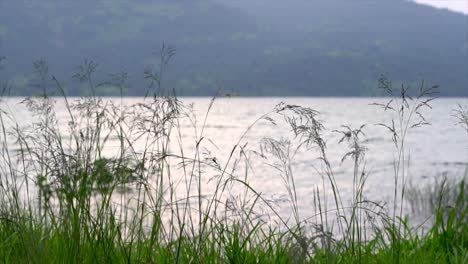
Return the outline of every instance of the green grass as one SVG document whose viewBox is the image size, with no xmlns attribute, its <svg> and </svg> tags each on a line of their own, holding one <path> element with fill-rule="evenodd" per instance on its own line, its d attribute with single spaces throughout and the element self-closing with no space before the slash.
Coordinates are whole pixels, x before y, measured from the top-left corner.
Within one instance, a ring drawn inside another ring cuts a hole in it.
<svg viewBox="0 0 468 264">
<path fill-rule="evenodd" d="M 325 129 L 316 110 L 294 105 L 280 104 L 253 123 L 238 140 L 226 160 L 217 160 L 204 153 L 204 131 L 214 99 L 201 123 L 201 129 L 189 108 L 181 104 L 175 96 L 166 96 L 162 86 L 163 68 L 173 54 L 173 50 L 163 48 L 161 55 L 161 69 L 155 72 L 146 71 L 145 76 L 151 83 L 148 95 L 142 103 L 126 106 L 91 96 L 70 103 L 59 81 L 54 77 L 52 81 L 63 98 L 68 114 L 66 132 L 55 114 L 56 99 L 47 96 L 47 66 L 43 63 L 35 63 L 38 87 L 42 88 L 42 96 L 24 99 L 23 103 L 34 118 L 32 123 L 20 126 L 13 115 L 0 111 L 1 136 L 0 229 L 0 262 L 5 263 L 468 263 L 468 207 L 465 181 L 438 182 L 428 191 L 409 187 L 405 163 L 408 155 L 405 150 L 407 131 L 427 124 L 423 114 L 430 102 L 433 88 L 422 84 L 416 95 L 410 96 L 408 87 L 402 87 L 388 104 L 378 106 L 392 114 L 393 119 L 379 125 L 388 130 L 394 144 L 394 193 L 391 208 L 365 199 L 363 194 L 366 181 L 364 165 L 366 158 L 364 126 L 357 128 L 344 127 L 336 132 L 343 136 L 340 142 L 345 150 L 343 159 L 352 159 L 352 202 L 344 203 L 335 179 L 334 170 L 327 156 L 327 145 L 322 136 Z M 312 149 L 319 157 L 318 164 L 310 169 L 321 175 L 323 187 L 331 188 L 332 197 L 327 197 L 317 189 L 311 198 L 315 219 L 303 219 L 299 209 L 292 163 L 299 148 Z M 287 192 L 292 217 L 286 219 L 280 215 L 273 203 L 250 185 L 250 159 L 260 157 L 280 172 Z M 292 131 L 291 140 L 261 139 L 260 152 L 253 156 L 247 155 L 245 136 L 258 122 L 283 123 Z M 403 213 L 403 200 L 416 198 L 420 199 L 412 204 L 413 209 L 429 209 L 435 218 L 428 231 L 420 232 Z M 97 65 L 87 60 L 75 77 L 94 94 L 99 85 L 93 85 L 92 74 Z M 193 151 L 188 152 L 182 139 L 181 121 L 188 118 L 194 125 L 196 143 Z M 125 90 L 126 74 L 114 75 L 113 86 Z M 105 154 L 111 137 L 119 139 L 115 155 Z M 380 79 L 381 87 L 392 96 L 394 91 L 388 79 Z M 461 107 L 456 113 L 461 125 L 466 126 L 466 111 Z M 205 178 L 215 186 L 212 192 L 205 192 Z"/>
</svg>

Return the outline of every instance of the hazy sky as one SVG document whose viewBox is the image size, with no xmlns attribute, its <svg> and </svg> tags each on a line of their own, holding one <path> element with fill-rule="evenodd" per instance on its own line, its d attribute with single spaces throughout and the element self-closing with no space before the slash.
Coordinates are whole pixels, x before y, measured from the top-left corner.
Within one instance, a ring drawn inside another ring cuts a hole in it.
<svg viewBox="0 0 468 264">
<path fill-rule="evenodd" d="M 427 4 L 436 7 L 440 8 L 444 8 L 459 12 L 461 12 L 465 14 L 468 14 L 468 0 L 414 0 L 415 2 Z"/>
</svg>

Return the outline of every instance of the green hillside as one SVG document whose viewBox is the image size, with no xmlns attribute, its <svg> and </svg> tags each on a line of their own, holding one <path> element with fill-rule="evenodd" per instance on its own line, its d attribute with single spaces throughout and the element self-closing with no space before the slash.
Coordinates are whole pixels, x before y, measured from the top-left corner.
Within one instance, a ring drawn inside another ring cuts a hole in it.
<svg viewBox="0 0 468 264">
<path fill-rule="evenodd" d="M 442 96 L 468 96 L 468 37 L 467 16 L 399 0 L 358 1 L 332 0 L 307 1 L 303 0 L 277 1 L 168 0 L 112 1 L 44 1 L 1 1 L 0 6 L 0 54 L 7 58 L 0 76 L 14 87 L 13 93 L 25 95 L 38 92 L 29 84 L 32 77 L 32 61 L 41 58 L 49 62 L 49 71 L 65 82 L 69 94 L 76 95 L 89 93 L 70 78 L 78 65 L 88 57 L 100 64 L 95 79 L 104 82 L 112 72 L 129 71 L 128 95 L 143 95 L 147 85 L 143 78 L 143 69 L 158 67 L 158 51 L 164 42 L 177 48 L 177 55 L 167 70 L 166 86 L 177 89 L 179 95 L 211 95 L 220 89 L 242 95 L 307 95 L 350 96 L 373 95 L 376 80 L 381 73 L 395 80 L 418 83 L 422 79 L 442 85 Z M 101 90 L 101 94 L 113 94 L 113 91 Z"/>
</svg>

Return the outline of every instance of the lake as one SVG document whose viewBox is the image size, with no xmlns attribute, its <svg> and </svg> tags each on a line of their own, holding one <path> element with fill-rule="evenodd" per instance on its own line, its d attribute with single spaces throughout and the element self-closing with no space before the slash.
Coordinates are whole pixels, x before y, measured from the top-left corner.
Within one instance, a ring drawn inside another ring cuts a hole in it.
<svg viewBox="0 0 468 264">
<path fill-rule="evenodd" d="M 217 166 L 234 177 L 244 180 L 266 199 L 274 202 L 276 210 L 285 216 L 291 215 L 290 196 L 285 186 L 285 167 L 289 177 L 293 177 L 297 194 L 298 209 L 302 218 L 314 216 L 313 207 L 314 193 L 318 191 L 327 195 L 329 205 L 333 202 L 331 189 L 324 177 L 323 168 L 318 149 L 312 145 L 296 149 L 300 143 L 283 116 L 273 112 L 266 118 L 261 116 L 272 111 L 280 102 L 311 108 L 318 111 L 317 119 L 323 123 L 322 137 L 326 145 L 326 153 L 331 165 L 343 202 L 348 204 L 353 198 L 353 158 L 342 159 L 350 150 L 350 146 L 346 141 L 339 143 L 344 134 L 334 130 L 344 130 L 344 125 L 354 129 L 364 125 L 361 143 L 366 155 L 360 160 L 359 175 L 366 175 L 366 180 L 364 196 L 371 201 L 392 203 L 395 183 L 395 166 L 398 156 L 392 133 L 380 123 L 391 127 L 392 117 L 398 126 L 398 115 L 373 104 L 384 104 L 390 99 L 386 98 L 246 98 L 237 97 L 216 98 L 210 108 L 212 98 L 184 97 L 178 99 L 183 103 L 185 115 L 180 118 L 174 129 L 180 136 L 173 137 L 169 143 L 167 152 L 176 156 L 183 152 L 184 157 L 199 157 L 204 163 L 196 170 L 202 184 L 202 195 L 210 196 L 214 190 L 214 183 L 219 175 L 213 167 Z M 468 166 L 468 134 L 457 122 L 454 110 L 460 105 L 468 106 L 468 98 L 441 98 L 431 102 L 432 109 L 426 108 L 421 111 L 429 125 L 409 129 L 407 133 L 400 168 L 404 167 L 405 181 L 408 186 L 424 186 L 443 176 L 450 178 L 462 177 L 466 174 Z M 13 121 L 5 121 L 11 127 L 16 122 L 22 127 L 37 121 L 21 102 L 21 98 L 5 98 L 2 103 L 2 109 L 11 114 Z M 70 119 L 63 100 L 56 97 L 55 111 L 61 132 L 67 139 Z M 264 154 L 265 148 L 265 137 L 282 143 L 288 154 L 288 161 L 284 163 L 273 155 Z M 187 188 L 187 183 L 183 183 L 181 162 L 173 158 L 169 165 L 172 169 L 171 175 L 182 198 Z M 117 136 L 111 135 L 103 148 L 104 156 L 112 156 L 119 152 L 120 141 Z M 113 101 L 118 108 L 143 102 L 145 98 L 105 98 L 103 103 Z M 145 148 L 145 141 L 135 140 L 132 146 L 134 153 Z M 235 200 L 234 193 L 241 191 L 232 185 L 224 198 Z M 18 146 L 10 142 L 9 148 L 16 151 Z M 67 98 L 72 103 L 80 98 Z M 418 116 L 414 115 L 411 120 L 418 120 Z M 87 122 L 82 118 L 82 126 Z"/>
</svg>

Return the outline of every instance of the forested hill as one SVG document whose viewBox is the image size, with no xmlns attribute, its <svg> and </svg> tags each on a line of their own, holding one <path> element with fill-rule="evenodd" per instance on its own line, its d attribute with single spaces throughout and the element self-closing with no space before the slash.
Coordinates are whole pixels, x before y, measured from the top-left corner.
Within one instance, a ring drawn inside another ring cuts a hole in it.
<svg viewBox="0 0 468 264">
<path fill-rule="evenodd" d="M 251 95 L 272 96 L 280 95 L 341 96 L 367 96 L 376 94 L 376 82 L 381 73 L 397 82 L 418 83 L 423 79 L 427 82 L 441 85 L 441 96 L 468 96 L 468 16 L 420 5 L 404 0 L 175 0 L 99 1 L 92 0 L 70 1 L 43 0 L 39 1 L 5 0 L 0 2 L 0 56 L 6 56 L 0 75 L 0 82 L 7 81 L 16 95 L 26 95 L 39 93 L 31 81 L 35 78 L 32 65 L 34 60 L 42 58 L 49 63 L 49 72 L 62 81 L 70 95 L 89 94 L 89 90 L 81 86 L 71 77 L 86 57 L 99 63 L 94 79 L 96 83 L 106 81 L 110 74 L 127 70 L 129 74 L 127 95 L 144 95 L 148 84 L 143 77 L 143 69 L 159 67 L 158 51 L 164 42 L 177 48 L 177 54 L 166 70 L 165 86 L 176 89 L 178 95 L 212 95 L 218 90 L 247 96 Z M 104 85 L 96 91 L 103 95 L 118 95 L 118 90 Z"/>
</svg>

